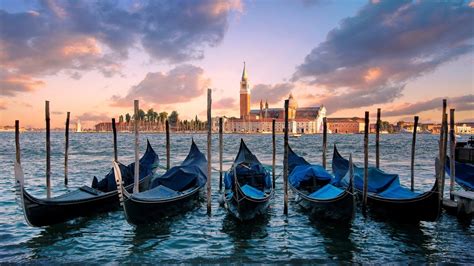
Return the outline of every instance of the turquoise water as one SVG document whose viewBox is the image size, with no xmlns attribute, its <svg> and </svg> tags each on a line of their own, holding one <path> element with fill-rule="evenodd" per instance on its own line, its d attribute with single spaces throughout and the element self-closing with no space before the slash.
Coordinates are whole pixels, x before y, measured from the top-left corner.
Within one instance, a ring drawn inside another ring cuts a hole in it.
<svg viewBox="0 0 474 266">
<path fill-rule="evenodd" d="M 282 177 L 277 179 L 276 193 L 267 216 L 251 223 L 241 224 L 230 218 L 218 203 L 218 172 L 212 174 L 212 215 L 208 217 L 204 201 L 200 208 L 154 225 L 135 227 L 126 223 L 122 212 L 118 211 L 87 218 L 80 218 L 61 225 L 42 228 L 32 228 L 27 225 L 15 197 L 13 165 L 14 149 L 14 133 L 1 133 L 0 164 L 4 166 L 0 176 L 0 262 L 33 262 L 37 263 L 86 262 L 104 263 L 109 262 L 131 263 L 146 262 L 210 263 L 251 262 L 295 262 L 318 263 L 349 262 L 441 262 L 474 263 L 474 225 L 467 226 L 444 213 L 438 222 L 422 222 L 418 224 L 403 224 L 363 217 L 358 210 L 355 220 L 349 225 L 345 226 L 317 221 L 312 222 L 290 201 L 288 216 L 283 215 Z M 112 134 L 70 134 L 69 188 L 64 187 L 63 166 L 64 134 L 52 132 L 52 172 L 53 196 L 91 182 L 93 175 L 103 176 L 112 165 Z M 23 133 L 21 137 L 22 164 L 24 169 L 26 189 L 34 195 L 40 197 L 45 197 L 45 148 L 44 133 Z M 411 135 L 381 135 L 381 167 L 387 171 L 399 173 L 404 184 L 409 186 Z M 415 187 L 417 191 L 429 190 L 434 182 L 434 159 L 437 153 L 437 135 L 419 135 L 417 143 Z M 224 169 L 228 168 L 236 154 L 241 136 L 246 141 L 249 147 L 264 164 L 271 164 L 271 135 L 225 135 Z M 332 157 L 332 144 L 336 142 L 341 153 L 346 157 L 351 151 L 357 164 L 363 161 L 363 135 L 329 135 L 328 166 Z M 296 139 L 290 139 L 290 146 L 312 163 L 321 163 L 321 135 L 305 135 Z M 186 157 L 192 136 L 202 151 L 207 148 L 205 135 L 173 135 L 171 139 L 172 166 L 177 164 Z M 145 139 L 148 138 L 160 157 L 162 165 L 166 164 L 164 134 L 141 134 L 141 154 L 145 149 Z M 129 164 L 133 159 L 133 136 L 129 134 L 119 134 L 119 161 Z M 283 136 L 277 137 L 277 175 L 282 171 Z M 217 135 L 213 137 L 213 166 L 218 168 L 218 140 Z M 374 163 L 374 136 L 370 136 L 370 162 Z"/>
</svg>

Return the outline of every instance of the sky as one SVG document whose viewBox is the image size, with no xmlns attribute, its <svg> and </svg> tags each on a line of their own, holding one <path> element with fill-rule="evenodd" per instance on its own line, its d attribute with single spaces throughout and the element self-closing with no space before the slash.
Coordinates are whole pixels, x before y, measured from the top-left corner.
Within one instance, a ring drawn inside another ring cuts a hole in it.
<svg viewBox="0 0 474 266">
<path fill-rule="evenodd" d="M 153 108 L 156 112 L 177 110 L 182 120 L 198 116 L 205 121 L 207 88 L 213 89 L 213 116 L 239 116 L 239 86 L 244 60 L 250 84 L 252 107 L 258 108 L 260 100 L 269 102 L 270 107 L 283 107 L 283 101 L 292 92 L 300 107 L 325 105 L 330 117 L 363 117 L 365 110 L 375 115 L 377 108 L 382 108 L 382 119 L 394 122 L 401 120 L 412 121 L 414 115 L 420 115 L 420 123 L 440 121 L 442 98 L 448 98 L 448 108 L 456 108 L 456 121 L 474 121 L 474 1 L 394 1 L 374 0 L 370 1 L 292 0 L 246 0 L 104 1 L 30 1 L 0 0 L 0 126 L 12 125 L 17 118 L 24 127 L 44 127 L 44 101 L 50 101 L 52 127 L 64 127 L 67 111 L 71 112 L 72 122 L 80 119 L 83 126 L 92 127 L 95 123 L 133 112 L 133 99 L 139 99 L 141 109 Z"/>
</svg>

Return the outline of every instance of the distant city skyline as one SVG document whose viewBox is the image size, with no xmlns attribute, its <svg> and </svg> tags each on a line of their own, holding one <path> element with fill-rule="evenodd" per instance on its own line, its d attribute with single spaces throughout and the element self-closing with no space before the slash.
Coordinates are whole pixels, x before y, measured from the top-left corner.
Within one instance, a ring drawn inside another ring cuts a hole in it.
<svg viewBox="0 0 474 266">
<path fill-rule="evenodd" d="M 296 1 L 223 1 L 120 1 L 116 2 L 92 1 L 24 1 L 0 0 L 0 126 L 13 125 L 15 119 L 19 119 L 24 127 L 44 128 L 44 100 L 50 101 L 52 127 L 63 127 L 67 111 L 71 112 L 73 123 L 80 119 L 83 126 L 90 128 L 96 123 L 127 113 L 133 113 L 133 99 L 139 99 L 142 110 L 152 108 L 159 112 L 177 110 L 182 119 L 205 118 L 206 88 L 213 88 L 213 116 L 239 116 L 239 91 L 243 64 L 245 60 L 250 89 L 252 109 L 259 109 L 260 100 L 267 101 L 271 107 L 282 107 L 284 100 L 291 92 L 302 106 L 326 106 L 329 117 L 362 117 L 366 109 L 374 116 L 377 108 L 382 108 L 382 118 L 389 121 L 412 120 L 414 115 L 420 115 L 420 122 L 440 121 L 441 98 L 448 98 L 448 106 L 456 109 L 456 121 L 474 121 L 474 1 L 343 1 L 306 0 Z"/>
</svg>

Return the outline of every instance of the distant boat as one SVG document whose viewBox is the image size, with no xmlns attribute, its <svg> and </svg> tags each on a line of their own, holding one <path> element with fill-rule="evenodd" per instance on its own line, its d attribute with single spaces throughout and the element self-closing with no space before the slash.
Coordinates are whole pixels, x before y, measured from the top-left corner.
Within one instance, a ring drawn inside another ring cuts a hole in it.
<svg viewBox="0 0 474 266">
<path fill-rule="evenodd" d="M 302 136 L 302 134 L 296 133 L 289 135 L 289 137 L 296 138 L 298 138 Z"/>
</svg>

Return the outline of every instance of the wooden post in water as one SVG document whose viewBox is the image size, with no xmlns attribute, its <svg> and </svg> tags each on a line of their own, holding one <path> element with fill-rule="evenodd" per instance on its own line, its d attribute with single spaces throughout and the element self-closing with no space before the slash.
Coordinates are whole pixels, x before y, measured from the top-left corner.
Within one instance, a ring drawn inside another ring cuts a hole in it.
<svg viewBox="0 0 474 266">
<path fill-rule="evenodd" d="M 18 164 L 21 164 L 20 144 L 20 133 L 19 124 L 19 120 L 15 120 L 15 138 L 16 156 L 16 160 Z"/>
<path fill-rule="evenodd" d="M 166 169 L 169 170 L 170 168 L 170 136 L 169 121 L 167 120 L 165 121 L 166 139 Z"/>
<path fill-rule="evenodd" d="M 445 168 L 446 162 L 448 137 L 448 115 L 446 112 L 444 115 L 444 127 L 443 134 L 444 132 L 443 143 L 443 155 L 442 164 L 443 166 L 441 174 L 442 178 L 442 188 L 443 196 L 444 198 L 445 179 L 446 172 L 444 166 Z"/>
<path fill-rule="evenodd" d="M 219 191 L 222 191 L 223 175 L 223 117 L 219 117 Z"/>
<path fill-rule="evenodd" d="M 444 135 L 444 121 L 447 105 L 447 100 L 443 99 L 442 117 L 441 122 L 440 130 L 439 149 L 439 154 L 438 159 L 439 157 L 439 163 L 437 171 L 438 177 L 437 175 L 438 182 L 438 186 L 441 192 L 440 195 L 440 200 L 444 199 L 443 198 L 443 174 L 445 165 L 443 163 L 443 150 L 444 139 L 443 141 Z"/>
<path fill-rule="evenodd" d="M 275 128 L 276 120 L 274 119 L 272 119 L 272 182 L 273 188 L 274 190 L 276 186 L 275 181 L 276 183 L 276 171 L 275 167 L 276 165 L 276 143 Z"/>
<path fill-rule="evenodd" d="M 212 143 L 212 117 L 211 113 L 212 103 L 212 89 L 208 88 L 207 99 L 207 125 L 208 129 L 207 140 L 207 158 L 208 162 L 207 169 L 208 178 L 207 183 L 207 212 L 209 216 L 211 213 L 211 180 L 212 172 L 211 165 L 212 157 L 211 159 L 212 151 L 211 153 Z"/>
<path fill-rule="evenodd" d="M 70 112 L 67 112 L 67 115 L 65 127 L 65 152 L 64 171 L 64 183 L 66 187 L 68 184 L 68 158 L 69 140 L 69 128 L 70 116 Z"/>
<path fill-rule="evenodd" d="M 139 123 L 139 116 L 138 118 L 139 110 L 139 100 L 134 100 L 134 113 L 135 117 L 134 122 L 135 144 L 135 159 L 134 178 L 134 182 L 133 193 L 139 193 L 139 129 L 138 131 Z"/>
<path fill-rule="evenodd" d="M 362 209 L 364 213 L 366 212 L 367 204 L 368 184 L 368 147 L 369 127 L 369 113 L 367 110 L 365 113 L 365 117 L 364 138 L 364 177 L 363 192 L 363 196 Z"/>
<path fill-rule="evenodd" d="M 323 119 L 323 143 L 322 160 L 322 165 L 325 170 L 326 168 L 326 160 L 327 142 L 327 119 L 325 116 Z"/>
<path fill-rule="evenodd" d="M 45 101 L 45 110 L 46 130 L 46 178 L 47 196 L 48 200 L 51 196 L 51 185 L 50 181 L 51 173 L 51 156 L 50 135 L 50 118 L 49 101 Z"/>
<path fill-rule="evenodd" d="M 414 120 L 413 137 L 412 141 L 411 158 L 411 191 L 414 191 L 414 166 L 415 156 L 416 138 L 417 130 L 419 117 L 415 115 Z"/>
<path fill-rule="evenodd" d="M 112 118 L 112 122 L 113 138 L 113 143 L 114 157 L 114 161 L 117 162 L 118 162 L 118 158 L 117 143 L 117 134 L 115 118 Z"/>
<path fill-rule="evenodd" d="M 289 150 L 288 141 L 289 123 L 288 119 L 289 111 L 288 113 L 289 105 L 289 100 L 285 100 L 285 106 L 284 104 L 285 111 L 285 115 L 284 128 L 285 126 L 284 135 L 284 156 L 283 171 L 284 193 L 284 214 L 287 215 L 288 213 L 288 174 L 289 169 L 288 164 L 288 156 Z"/>
<path fill-rule="evenodd" d="M 381 118 L 381 108 L 379 108 L 377 109 L 377 113 L 376 132 L 376 168 L 379 168 L 380 166 L 380 148 L 379 144 L 380 140 L 380 136 Z"/>
<path fill-rule="evenodd" d="M 455 168 L 455 148 L 456 144 L 455 127 L 455 109 L 450 109 L 450 199 L 454 201 L 454 195 L 452 194 L 454 190 L 454 186 Z"/>
</svg>

